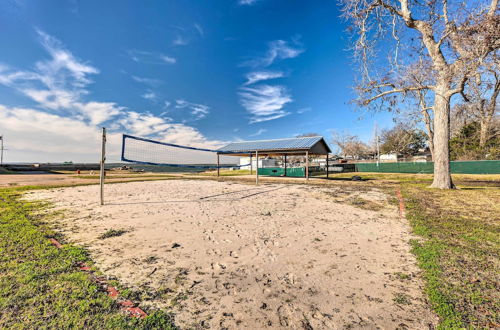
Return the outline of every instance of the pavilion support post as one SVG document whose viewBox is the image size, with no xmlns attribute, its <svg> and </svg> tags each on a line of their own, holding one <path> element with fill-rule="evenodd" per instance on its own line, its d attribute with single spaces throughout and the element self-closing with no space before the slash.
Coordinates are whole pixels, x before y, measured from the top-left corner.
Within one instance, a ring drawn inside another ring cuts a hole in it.
<svg viewBox="0 0 500 330">
<path fill-rule="evenodd" d="M 259 167 L 259 160 L 258 151 L 256 151 L 256 185 L 260 184 L 259 183 L 259 175 L 258 171 Z"/>
<path fill-rule="evenodd" d="M 306 167 L 305 172 L 306 180 L 309 180 L 309 153 L 310 152 L 306 151 Z"/>
<path fill-rule="evenodd" d="M 217 177 L 221 176 L 220 175 L 220 156 L 218 152 L 217 154 Z"/>
<path fill-rule="evenodd" d="M 250 154 L 250 175 L 254 174 L 253 173 L 253 161 L 252 156 L 254 155 Z"/>
<path fill-rule="evenodd" d="M 287 154 L 285 154 L 284 157 L 284 175 L 286 178 L 287 174 Z"/>
<path fill-rule="evenodd" d="M 326 158 L 326 177 L 328 180 L 329 176 L 329 156 L 327 153 Z"/>
</svg>

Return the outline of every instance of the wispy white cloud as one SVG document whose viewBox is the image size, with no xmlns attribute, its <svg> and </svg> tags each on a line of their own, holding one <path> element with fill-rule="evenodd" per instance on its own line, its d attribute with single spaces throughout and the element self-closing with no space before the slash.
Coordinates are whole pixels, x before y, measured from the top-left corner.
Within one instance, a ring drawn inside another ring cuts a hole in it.
<svg viewBox="0 0 500 330">
<path fill-rule="evenodd" d="M 297 113 L 300 114 L 311 111 L 313 109 L 310 107 L 303 107 L 305 108 L 301 108 L 297 110 Z"/>
<path fill-rule="evenodd" d="M 237 2 L 241 5 L 251 5 L 255 4 L 258 0 L 240 0 Z"/>
<path fill-rule="evenodd" d="M 205 117 L 209 114 L 210 107 L 207 106 L 202 104 L 198 104 L 190 102 L 181 99 L 177 99 L 176 102 L 175 108 L 182 109 L 187 108 L 193 116 L 196 121 Z"/>
<path fill-rule="evenodd" d="M 99 72 L 96 68 L 78 59 L 56 39 L 39 30 L 40 42 L 50 55 L 48 59 L 37 62 L 32 70 L 17 70 L 6 65 L 0 65 L 0 83 L 20 92 L 38 104 L 35 108 L 19 108 L 0 105 L 0 131 L 9 137 L 11 161 L 58 161 L 67 160 L 92 161 L 97 158 L 98 148 L 99 126 L 105 125 L 110 129 L 109 136 L 111 157 L 117 157 L 119 150 L 119 133 L 127 132 L 169 142 L 187 145 L 210 147 L 220 146 L 223 142 L 216 140 L 208 140 L 198 129 L 179 123 L 173 122 L 171 118 L 131 110 L 112 102 L 86 101 L 90 93 L 88 86 L 92 81 L 90 76 Z M 209 106 L 186 103 L 196 117 L 205 116 L 208 112 Z"/>
<path fill-rule="evenodd" d="M 112 102 L 82 102 L 82 97 L 88 93 L 86 86 L 92 82 L 89 75 L 99 73 L 96 68 L 76 58 L 71 52 L 64 48 L 60 41 L 41 31 L 37 31 L 42 45 L 47 51 L 51 58 L 36 62 L 33 71 L 15 70 L 4 65 L 0 73 L 0 83 L 17 90 L 37 103 L 41 108 L 59 111 L 60 115 L 76 116 L 80 119 L 96 125 L 103 123 L 120 112 L 121 108 Z"/>
<path fill-rule="evenodd" d="M 132 74 L 132 79 L 137 82 L 140 83 L 148 85 L 154 87 L 156 87 L 162 84 L 162 81 L 158 79 L 141 77 L 133 75 Z"/>
<path fill-rule="evenodd" d="M 255 83 L 261 81 L 280 78 L 284 77 L 284 73 L 283 72 L 275 71 L 257 71 L 255 72 L 250 72 L 246 74 L 246 77 L 247 81 L 243 84 L 246 85 L 250 85 Z"/>
<path fill-rule="evenodd" d="M 95 68 L 81 61 L 74 57 L 72 53 L 65 49 L 60 41 L 40 30 L 37 30 L 41 44 L 52 57 L 52 61 L 41 61 L 36 63 L 36 68 L 39 74 L 39 78 L 49 87 L 57 87 L 66 84 L 70 79 L 69 83 L 76 87 L 81 87 L 86 85 L 91 82 L 88 77 L 89 74 L 96 74 L 100 72 Z"/>
<path fill-rule="evenodd" d="M 168 64 L 174 64 L 178 61 L 174 58 L 166 55 L 160 55 L 160 59 L 164 62 Z"/>
<path fill-rule="evenodd" d="M 251 136 L 257 136 L 261 135 L 266 132 L 267 132 L 267 129 L 259 129 L 258 131 L 250 135 Z"/>
<path fill-rule="evenodd" d="M 268 48 L 265 55 L 252 59 L 241 64 L 243 66 L 249 66 L 261 69 L 246 74 L 247 80 L 239 90 L 240 102 L 245 109 L 251 114 L 250 123 L 262 122 L 281 118 L 290 114 L 290 112 L 284 110 L 285 105 L 293 101 L 292 97 L 286 87 L 281 85 L 275 85 L 263 84 L 255 86 L 256 83 L 260 82 L 284 77 L 284 73 L 280 71 L 272 71 L 263 69 L 273 64 L 275 61 L 298 57 L 305 50 L 299 41 L 297 36 L 289 42 L 284 40 L 275 40 L 268 43 Z"/>
<path fill-rule="evenodd" d="M 151 91 L 149 91 L 145 93 L 142 96 L 143 98 L 148 100 L 151 101 L 156 101 L 158 97 L 159 96 L 155 95 L 157 94 Z"/>
<path fill-rule="evenodd" d="M 201 37 L 203 37 L 205 33 L 204 34 L 204 30 L 203 28 L 200 24 L 196 23 L 195 22 L 194 26 L 196 30 L 197 30 Z"/>
<path fill-rule="evenodd" d="M 282 60 L 287 59 L 294 58 L 298 56 L 305 51 L 305 50 L 297 39 L 295 39 L 290 42 L 283 40 L 275 40 L 268 43 L 268 48 L 264 56 L 253 59 L 246 61 L 241 64 L 242 66 L 259 67 L 265 67 L 269 66 L 278 60 Z"/>
<path fill-rule="evenodd" d="M 174 64 L 177 62 L 176 58 L 167 55 L 162 53 L 138 50 L 128 50 L 128 54 L 132 60 L 139 63 L 156 64 Z"/>
<path fill-rule="evenodd" d="M 178 46 L 184 46 L 189 44 L 189 40 L 181 35 L 179 34 L 178 33 L 172 42 L 173 45 Z"/>
<path fill-rule="evenodd" d="M 254 87 L 241 87 L 239 94 L 241 103 L 252 116 L 250 119 L 250 123 L 262 122 L 281 118 L 289 114 L 291 114 L 283 109 L 286 104 L 292 102 L 292 98 L 284 86 L 259 85 Z"/>
</svg>

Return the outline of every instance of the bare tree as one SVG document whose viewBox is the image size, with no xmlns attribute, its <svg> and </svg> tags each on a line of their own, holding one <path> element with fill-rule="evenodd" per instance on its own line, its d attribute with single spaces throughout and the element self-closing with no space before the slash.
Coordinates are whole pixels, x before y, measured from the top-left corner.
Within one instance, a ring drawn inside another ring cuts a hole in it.
<svg viewBox="0 0 500 330">
<path fill-rule="evenodd" d="M 464 93 L 467 102 L 462 108 L 469 112 L 471 117 L 475 120 L 480 123 L 480 146 L 483 147 L 485 146 L 490 137 L 491 127 L 494 117 L 497 111 L 497 100 L 500 93 L 500 60 L 497 54 L 493 54 L 490 58 L 482 63 L 473 77 L 469 80 Z"/>
<path fill-rule="evenodd" d="M 419 150 L 425 148 L 426 144 L 426 138 L 424 133 L 419 130 L 410 128 L 403 124 L 399 124 L 391 129 L 383 130 L 381 136 L 382 143 L 381 148 L 381 153 L 395 153 L 404 155 L 406 157 L 415 155 Z"/>
<path fill-rule="evenodd" d="M 343 133 L 333 131 L 332 134 L 332 140 L 333 144 L 339 148 L 340 152 L 344 158 L 351 157 L 357 159 L 367 156 L 372 153 L 370 148 L 366 144 L 361 141 L 358 136 L 352 135 L 346 131 L 342 132 Z"/>
<path fill-rule="evenodd" d="M 409 103 L 408 99 L 416 97 L 429 135 L 432 139 L 431 146 L 433 150 L 434 168 L 434 177 L 432 187 L 444 189 L 454 188 L 449 169 L 450 153 L 449 145 L 450 135 L 450 103 L 453 96 L 463 92 L 467 80 L 481 62 L 500 47 L 500 18 L 498 14 L 498 0 L 479 1 L 472 4 L 466 1 L 430 0 L 425 1 L 405 0 L 339 0 L 343 5 L 343 13 L 352 23 L 357 36 L 354 48 L 356 58 L 361 64 L 361 80 L 357 87 L 360 104 L 364 106 L 375 106 L 393 109 Z M 376 41 L 383 42 L 385 49 L 392 49 L 385 65 L 381 65 Z"/>
</svg>

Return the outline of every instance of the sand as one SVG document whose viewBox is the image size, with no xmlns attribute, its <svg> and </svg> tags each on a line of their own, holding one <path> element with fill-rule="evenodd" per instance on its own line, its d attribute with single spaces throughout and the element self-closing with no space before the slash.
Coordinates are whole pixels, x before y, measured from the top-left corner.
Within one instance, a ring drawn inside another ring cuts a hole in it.
<svg viewBox="0 0 500 330">
<path fill-rule="evenodd" d="M 386 201 L 391 197 L 374 188 L 347 191 L 343 188 L 285 184 L 264 184 L 259 186 L 228 182 L 183 180 L 111 184 L 106 186 L 106 206 L 98 206 L 98 186 L 62 188 L 32 192 L 29 198 L 53 200 L 57 209 L 65 209 L 65 216 L 55 221 L 54 226 L 64 234 L 69 241 L 88 247 L 97 265 L 105 274 L 142 293 L 141 305 L 165 308 L 174 313 L 176 323 L 183 328 L 246 329 L 279 328 L 304 329 L 382 328 L 387 329 L 420 329 L 432 327 L 436 320 L 424 298 L 421 277 L 408 243 L 411 237 L 407 220 L 399 218 L 397 208 Z M 356 195 L 384 207 L 375 211 L 360 208 L 346 203 Z M 107 229 L 126 229 L 122 236 L 98 239 Z"/>
</svg>

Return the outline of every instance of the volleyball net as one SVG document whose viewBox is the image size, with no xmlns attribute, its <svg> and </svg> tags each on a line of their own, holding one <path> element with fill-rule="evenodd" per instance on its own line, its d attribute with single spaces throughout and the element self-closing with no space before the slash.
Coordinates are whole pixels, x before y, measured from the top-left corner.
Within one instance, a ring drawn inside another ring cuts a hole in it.
<svg viewBox="0 0 500 330">
<path fill-rule="evenodd" d="M 239 157 L 230 156 L 230 153 L 221 153 L 216 150 L 192 147 L 162 142 L 134 136 L 123 134 L 121 156 L 122 161 L 148 165 L 159 165 L 175 167 L 182 167 L 206 169 L 217 168 L 239 167 L 251 165 L 249 164 L 239 165 Z"/>
</svg>

